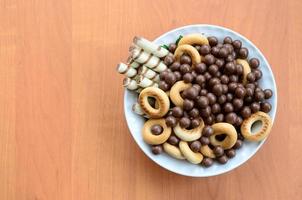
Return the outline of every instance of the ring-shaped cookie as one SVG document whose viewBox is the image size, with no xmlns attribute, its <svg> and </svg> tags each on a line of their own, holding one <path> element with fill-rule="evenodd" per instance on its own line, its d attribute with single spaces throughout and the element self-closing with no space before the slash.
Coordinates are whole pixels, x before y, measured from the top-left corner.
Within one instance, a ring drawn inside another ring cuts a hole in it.
<svg viewBox="0 0 302 200">
<path fill-rule="evenodd" d="M 158 88 L 154 87 L 148 87 L 144 89 L 143 89 L 140 94 L 138 99 L 138 103 L 139 103 L 144 113 L 151 117 L 152 118 L 160 118 L 164 116 L 168 111 L 170 106 L 170 102 L 168 97 L 166 93 L 162 90 Z M 150 104 L 148 100 L 148 97 L 152 97 L 156 99 L 156 103 L 158 104 L 158 108 L 153 108 Z"/>
<path fill-rule="evenodd" d="M 237 63 L 242 65 L 243 67 L 243 76 L 242 83 L 245 84 L 247 83 L 247 76 L 249 72 L 250 74 L 251 70 L 251 69 L 248 62 L 246 60 L 242 59 L 236 59 L 236 61 Z"/>
<path fill-rule="evenodd" d="M 179 122 L 173 129 L 173 130 L 176 136 L 180 138 L 181 140 L 189 142 L 192 141 L 199 139 L 201 137 L 202 133 L 201 133 L 204 127 L 204 123 L 202 119 L 199 126 L 195 128 L 190 130 L 185 129 L 181 127 L 180 128 Z"/>
<path fill-rule="evenodd" d="M 209 45 L 209 43 L 207 37 L 204 36 L 200 34 L 196 33 L 192 34 L 189 34 L 185 36 L 182 37 L 178 43 L 179 47 L 181 45 L 187 44 L 192 45 Z"/>
<path fill-rule="evenodd" d="M 272 126 L 272 121 L 269 115 L 263 112 L 259 111 L 250 116 L 249 118 L 244 120 L 241 126 L 241 132 L 245 139 L 246 139 L 253 142 L 260 141 L 267 137 L 271 130 Z M 259 120 L 262 122 L 262 126 L 260 130 L 254 134 L 251 131 L 252 126 L 256 121 L 260 121 Z"/>
<path fill-rule="evenodd" d="M 166 125 L 165 120 L 166 119 L 148 119 L 150 120 L 146 121 L 143 127 L 142 132 L 143 140 L 147 143 L 153 145 L 157 145 L 166 142 L 170 135 L 171 135 L 172 129 Z M 153 125 L 159 125 L 161 126 L 163 130 L 161 134 L 160 135 L 156 135 L 152 134 L 151 129 Z"/>
<path fill-rule="evenodd" d="M 192 63 L 192 68 L 194 68 L 196 64 L 200 63 L 202 60 L 202 58 L 199 53 L 196 49 L 196 48 L 190 45 L 186 44 L 183 45 L 179 46 L 178 46 L 174 53 L 175 59 L 179 61 L 181 56 L 186 53 L 187 54 L 191 57 Z"/>
<path fill-rule="evenodd" d="M 179 107 L 183 107 L 184 99 L 182 98 L 180 93 L 189 88 L 192 87 L 192 84 L 188 83 L 186 83 L 183 81 L 179 81 L 175 83 L 170 90 L 170 91 L 169 95 L 171 100 L 175 105 Z"/>
<path fill-rule="evenodd" d="M 213 150 L 208 146 L 210 145 L 205 145 L 201 146 L 200 152 L 205 156 L 211 158 L 215 158 L 216 157 Z"/>
<path fill-rule="evenodd" d="M 174 157 L 174 158 L 182 160 L 186 158 L 182 155 L 182 154 L 179 148 L 170 144 L 166 142 L 166 143 L 163 144 L 163 148 L 166 153 L 172 157 Z"/>
<path fill-rule="evenodd" d="M 198 164 L 198 163 L 202 162 L 203 158 L 203 155 L 200 153 L 196 153 L 191 150 L 187 142 L 183 141 L 180 141 L 179 146 L 179 148 L 184 157 L 190 162 L 194 164 Z"/>
<path fill-rule="evenodd" d="M 236 130 L 233 125 L 232 125 L 228 123 L 216 123 L 212 125 L 213 131 L 214 129 L 214 134 L 210 136 L 210 141 L 212 145 L 216 146 L 220 146 L 224 149 L 229 149 L 233 147 L 237 140 L 237 134 Z M 224 140 L 220 141 L 219 142 L 216 138 L 217 135 L 221 135 L 222 134 L 226 134 L 226 136 Z"/>
</svg>

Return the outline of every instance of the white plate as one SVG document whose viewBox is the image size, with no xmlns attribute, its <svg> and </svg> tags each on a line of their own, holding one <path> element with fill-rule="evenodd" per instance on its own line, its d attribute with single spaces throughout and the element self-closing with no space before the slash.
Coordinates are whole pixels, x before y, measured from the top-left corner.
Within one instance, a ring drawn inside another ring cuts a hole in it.
<svg viewBox="0 0 302 200">
<path fill-rule="evenodd" d="M 192 164 L 187 161 L 179 160 L 173 158 L 164 153 L 157 155 L 152 154 L 150 146 L 143 141 L 141 131 L 144 123 L 144 119 L 138 115 L 132 112 L 132 105 L 137 101 L 137 94 L 136 94 L 125 89 L 124 98 L 124 108 L 126 120 L 131 133 L 136 142 L 147 156 L 159 165 L 168 170 L 182 175 L 196 177 L 207 177 L 221 174 L 229 171 L 241 165 L 254 155 L 263 144 L 264 141 L 256 143 L 244 142 L 242 148 L 236 151 L 236 156 L 223 165 L 219 164 L 216 161 L 210 168 L 205 168 L 200 165 L 196 165 Z M 263 72 L 263 76 L 260 82 L 261 87 L 265 89 L 268 88 L 273 91 L 273 97 L 268 101 L 272 104 L 272 109 L 269 114 L 274 119 L 277 107 L 277 90 L 273 74 L 268 62 L 258 48 L 250 41 L 241 35 L 231 30 L 222 27 L 210 25 L 188 25 L 190 26 L 181 27 L 170 31 L 162 35 L 154 40 L 155 43 L 160 45 L 167 44 L 174 42 L 180 35 L 184 35 L 192 33 L 201 33 L 207 36 L 216 36 L 221 41 L 224 37 L 229 36 L 233 39 L 237 39 L 241 40 L 244 47 L 248 48 L 249 52 L 249 58 L 254 57 L 258 58 L 260 61 L 260 68 Z"/>
</svg>

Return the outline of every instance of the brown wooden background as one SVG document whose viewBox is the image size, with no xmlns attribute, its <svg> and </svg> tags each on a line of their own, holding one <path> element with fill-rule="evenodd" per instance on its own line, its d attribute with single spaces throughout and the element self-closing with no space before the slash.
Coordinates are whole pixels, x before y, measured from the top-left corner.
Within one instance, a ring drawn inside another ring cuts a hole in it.
<svg viewBox="0 0 302 200">
<path fill-rule="evenodd" d="M 213 0 L 159 1 L 141 0 L 137 1 L 101 0 L 88 0 L 84 1 L 70 0 L 0 0 L 0 200 L 55 200 L 168 199 L 302 199 L 302 91 L 301 87 L 302 61 L 302 5 L 300 0 L 222 1 Z M 241 167 L 229 173 L 220 176 L 208 178 L 188 178 L 168 172 L 151 161 L 142 153 L 129 134 L 123 115 L 123 98 L 122 77 L 115 72 L 116 63 L 126 59 L 128 47 L 134 35 L 140 35 L 152 39 L 173 28 L 195 23 L 205 23 L 225 26 L 243 34 L 256 44 L 266 56 L 273 69 L 278 87 L 278 112 L 271 136 L 264 146 L 254 157 Z"/>
</svg>

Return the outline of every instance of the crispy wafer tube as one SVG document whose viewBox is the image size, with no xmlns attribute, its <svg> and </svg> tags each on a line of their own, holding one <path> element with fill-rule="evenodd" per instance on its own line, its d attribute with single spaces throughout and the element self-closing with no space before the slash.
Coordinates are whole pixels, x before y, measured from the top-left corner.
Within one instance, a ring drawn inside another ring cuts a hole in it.
<svg viewBox="0 0 302 200">
<path fill-rule="evenodd" d="M 133 43 L 135 44 L 146 51 L 147 52 L 156 56 L 160 58 L 161 58 L 167 55 L 170 52 L 167 49 L 163 48 L 162 47 L 157 45 L 146 39 L 141 37 L 135 36 L 133 39 Z"/>
<path fill-rule="evenodd" d="M 133 60 L 131 56 L 129 56 L 127 60 L 127 65 L 128 65 L 133 68 L 136 69 L 140 67 L 142 65 L 138 63 Z"/>
<path fill-rule="evenodd" d="M 167 69 L 167 67 L 158 57 L 154 56 L 153 55 L 146 52 L 141 49 L 136 48 L 131 51 L 131 56 L 136 62 L 144 65 L 153 70 L 157 72 L 161 72 Z"/>
<path fill-rule="evenodd" d="M 123 63 L 120 63 L 118 64 L 116 70 L 117 68 L 118 73 L 123 74 L 128 77 L 130 78 L 135 76 L 136 74 L 137 76 L 137 70 L 131 67 L 130 66 Z"/>
<path fill-rule="evenodd" d="M 140 103 L 135 102 L 137 103 L 134 103 L 132 107 L 132 111 L 139 115 L 140 115 L 146 118 L 150 118 L 146 115 L 145 115 L 140 105 L 138 104 Z"/>
<path fill-rule="evenodd" d="M 136 81 L 137 80 L 132 79 L 128 77 L 125 77 L 123 81 L 123 86 L 130 90 L 137 90 L 139 87 Z"/>
<path fill-rule="evenodd" d="M 158 83 L 155 82 L 141 75 L 139 75 L 137 83 L 139 87 L 145 88 L 148 87 L 158 87 Z"/>
<path fill-rule="evenodd" d="M 143 76 L 149 79 L 155 81 L 153 82 L 158 82 L 160 81 L 159 74 L 154 71 L 143 65 L 143 66 L 139 68 L 138 73 L 138 74 Z"/>
</svg>

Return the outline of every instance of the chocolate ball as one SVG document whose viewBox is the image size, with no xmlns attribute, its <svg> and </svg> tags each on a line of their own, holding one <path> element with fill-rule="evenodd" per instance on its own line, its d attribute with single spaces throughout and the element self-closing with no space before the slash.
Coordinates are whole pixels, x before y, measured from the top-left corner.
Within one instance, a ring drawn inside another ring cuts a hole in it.
<svg viewBox="0 0 302 200">
<path fill-rule="evenodd" d="M 232 104 L 228 102 L 224 104 L 223 109 L 225 113 L 228 113 L 233 112 L 234 108 Z"/>
<path fill-rule="evenodd" d="M 200 139 L 201 145 L 208 145 L 210 142 L 209 138 L 204 136 L 203 135 Z"/>
<path fill-rule="evenodd" d="M 201 143 L 199 141 L 195 141 L 191 143 L 190 146 L 191 150 L 194 152 L 199 152 L 201 147 Z"/>
<path fill-rule="evenodd" d="M 246 87 L 246 96 L 251 97 L 253 96 L 254 92 L 254 90 L 253 89 L 248 87 L 247 89 Z"/>
<path fill-rule="evenodd" d="M 172 110 L 172 115 L 177 118 L 179 118 L 183 116 L 183 109 L 180 107 L 174 107 Z"/>
<path fill-rule="evenodd" d="M 181 64 L 177 61 L 173 62 L 173 63 L 170 67 L 171 70 L 174 71 L 178 71 L 180 68 Z"/>
<path fill-rule="evenodd" d="M 192 120 L 191 121 L 191 127 L 194 128 L 198 127 L 200 124 L 200 120 L 196 118 Z"/>
<path fill-rule="evenodd" d="M 214 123 L 215 119 L 214 115 L 211 115 L 207 117 L 204 122 L 206 123 L 204 124 L 211 125 Z"/>
<path fill-rule="evenodd" d="M 199 116 L 199 110 L 197 108 L 193 108 L 189 113 L 189 116 L 195 118 Z"/>
<path fill-rule="evenodd" d="M 242 42 L 239 40 L 234 40 L 232 43 L 233 47 L 236 49 L 240 49 L 242 45 Z"/>
<path fill-rule="evenodd" d="M 204 76 L 206 80 L 207 81 L 211 79 L 212 77 L 210 73 L 209 72 L 206 72 L 205 71 Z"/>
<path fill-rule="evenodd" d="M 216 96 L 212 93 L 207 93 L 207 97 L 210 105 L 214 105 L 212 104 L 216 103 Z"/>
<path fill-rule="evenodd" d="M 227 93 L 226 96 L 226 101 L 228 102 L 232 102 L 233 98 L 234 98 L 232 93 Z"/>
<path fill-rule="evenodd" d="M 215 147 L 214 147 L 213 151 L 216 156 L 218 157 L 223 155 L 224 154 L 224 150 L 221 146 L 217 146 Z"/>
<path fill-rule="evenodd" d="M 272 97 L 273 93 L 271 89 L 265 89 L 264 92 L 265 99 L 268 99 Z"/>
<path fill-rule="evenodd" d="M 188 128 L 191 124 L 191 120 L 190 119 L 186 117 L 182 117 L 179 122 L 179 125 L 183 128 Z"/>
<path fill-rule="evenodd" d="M 241 109 L 244 103 L 242 99 L 236 98 L 232 100 L 234 101 L 233 102 L 234 110 L 236 110 L 237 111 Z"/>
<path fill-rule="evenodd" d="M 174 56 L 172 55 L 167 55 L 164 59 L 164 64 L 168 65 L 167 66 L 171 65 L 174 61 Z"/>
<path fill-rule="evenodd" d="M 213 64 L 209 66 L 208 70 L 211 75 L 215 76 L 215 75 L 218 71 L 219 68 L 218 67 L 216 64 Z"/>
<path fill-rule="evenodd" d="M 224 94 L 228 93 L 228 86 L 226 84 L 222 84 L 222 93 Z"/>
<path fill-rule="evenodd" d="M 172 116 L 168 116 L 165 120 L 166 121 L 166 125 L 170 127 L 175 127 L 177 123 L 177 122 L 176 118 Z"/>
<path fill-rule="evenodd" d="M 169 73 L 165 76 L 165 82 L 171 86 L 176 82 L 176 78 L 174 73 L 171 72 Z"/>
<path fill-rule="evenodd" d="M 244 106 L 240 113 L 241 113 L 241 116 L 245 119 L 251 116 L 251 110 L 248 106 Z"/>
<path fill-rule="evenodd" d="M 226 150 L 226 155 L 228 158 L 232 158 L 236 156 L 236 151 L 233 149 L 230 149 Z"/>
<path fill-rule="evenodd" d="M 251 73 L 248 73 L 246 79 L 247 77 L 247 81 L 251 83 L 255 81 L 256 80 L 255 76 L 253 72 L 249 72 Z"/>
<path fill-rule="evenodd" d="M 174 43 L 172 43 L 169 45 L 169 49 L 168 50 L 173 53 L 174 53 L 177 47 L 178 46 Z"/>
<path fill-rule="evenodd" d="M 216 96 L 221 96 L 223 92 L 223 89 L 221 84 L 217 84 L 215 85 L 214 86 L 212 90 L 213 92 Z"/>
<path fill-rule="evenodd" d="M 210 53 L 211 51 L 211 47 L 208 45 L 205 44 L 201 46 L 199 52 L 200 54 L 204 56 Z"/>
<path fill-rule="evenodd" d="M 200 96 L 197 100 L 197 105 L 201 108 L 206 108 L 209 104 L 209 99 L 208 98 L 204 96 Z"/>
<path fill-rule="evenodd" d="M 222 156 L 217 158 L 217 161 L 221 164 L 226 164 L 228 161 L 228 157 L 226 155 L 222 155 Z"/>
<path fill-rule="evenodd" d="M 222 84 L 228 84 L 229 80 L 229 77 L 225 75 L 222 75 L 220 78 Z"/>
<path fill-rule="evenodd" d="M 237 119 L 237 115 L 233 112 L 231 112 L 227 114 L 225 118 L 225 121 L 230 124 L 235 124 Z"/>
<path fill-rule="evenodd" d="M 256 91 L 254 97 L 256 101 L 263 101 L 265 97 L 264 92 L 262 91 Z"/>
<path fill-rule="evenodd" d="M 211 47 L 216 46 L 218 43 L 218 39 L 216 37 L 212 36 L 207 38 Z"/>
<path fill-rule="evenodd" d="M 205 76 L 203 75 L 198 75 L 196 78 L 195 82 L 199 85 L 201 86 L 202 84 L 206 82 Z"/>
<path fill-rule="evenodd" d="M 223 43 L 226 44 L 232 44 L 232 38 L 228 36 L 224 38 Z"/>
<path fill-rule="evenodd" d="M 247 96 L 244 98 L 244 102 L 247 104 L 249 104 L 253 102 L 253 98 L 251 96 Z"/>
<path fill-rule="evenodd" d="M 243 66 L 240 64 L 236 64 L 236 74 L 240 76 L 241 75 L 243 74 Z"/>
<path fill-rule="evenodd" d="M 192 82 L 194 78 L 192 74 L 191 73 L 187 73 L 183 75 L 183 79 L 185 83 L 191 83 Z"/>
<path fill-rule="evenodd" d="M 234 47 L 230 44 L 224 44 L 223 47 L 224 49 L 225 47 L 230 55 L 231 53 L 234 58 L 233 53 L 234 51 Z"/>
<path fill-rule="evenodd" d="M 234 63 L 232 62 L 228 62 L 225 66 L 225 73 L 230 75 L 236 72 L 236 67 Z"/>
<path fill-rule="evenodd" d="M 234 60 L 235 59 L 234 56 L 232 54 L 229 54 L 226 59 L 227 62 L 233 62 L 235 65 Z"/>
<path fill-rule="evenodd" d="M 151 128 L 151 133 L 154 135 L 160 135 L 162 133 L 163 129 L 161 126 L 156 124 L 157 125 L 153 125 Z"/>
<path fill-rule="evenodd" d="M 212 105 L 211 110 L 213 114 L 216 114 L 221 112 L 221 108 L 219 104 L 217 103 L 216 103 Z"/>
<path fill-rule="evenodd" d="M 190 87 L 192 88 L 188 88 L 186 91 L 186 97 L 189 99 L 193 100 L 198 96 L 198 92 L 196 88 L 194 87 Z"/>
<path fill-rule="evenodd" d="M 222 58 L 226 58 L 228 56 L 229 52 L 227 48 L 224 47 L 220 49 L 218 55 Z"/>
<path fill-rule="evenodd" d="M 241 48 L 240 49 L 238 53 L 238 56 L 243 59 L 246 59 L 247 58 L 249 53 L 247 48 L 243 47 Z"/>
<path fill-rule="evenodd" d="M 211 54 L 209 54 L 204 57 L 205 61 L 206 64 L 209 65 L 216 63 L 215 62 L 215 57 Z"/>
<path fill-rule="evenodd" d="M 182 76 L 180 72 L 178 71 L 174 71 L 174 76 L 175 74 L 176 81 L 178 81 L 182 79 Z"/>
<path fill-rule="evenodd" d="M 220 104 L 224 104 L 226 101 L 227 100 L 226 95 L 222 95 L 219 97 L 218 98 L 217 102 Z"/>
<path fill-rule="evenodd" d="M 220 83 L 220 79 L 216 77 L 212 78 L 211 78 L 208 83 L 209 88 L 210 87 L 214 87 L 213 86 Z"/>
<path fill-rule="evenodd" d="M 192 87 L 193 85 L 194 89 L 195 87 L 198 92 L 199 93 L 201 89 L 201 86 L 197 84 L 193 84 Z"/>
<path fill-rule="evenodd" d="M 178 145 L 179 141 L 180 141 L 176 136 L 172 135 L 168 138 L 168 142 L 172 145 Z"/>
<path fill-rule="evenodd" d="M 180 63 L 183 64 L 187 64 L 191 65 L 191 57 L 185 54 L 183 54 L 180 58 Z"/>
<path fill-rule="evenodd" d="M 199 74 L 200 74 L 204 73 L 207 69 L 207 67 L 205 63 L 198 63 L 195 67 L 195 71 Z"/>
<path fill-rule="evenodd" d="M 190 111 L 194 106 L 194 101 L 187 99 L 185 99 L 183 105 L 183 109 L 187 111 Z"/>
<path fill-rule="evenodd" d="M 202 166 L 206 167 L 210 167 L 213 163 L 213 160 L 211 158 L 205 157 L 204 157 L 201 163 L 202 165 Z"/>
<path fill-rule="evenodd" d="M 216 115 L 216 121 L 217 123 L 225 121 L 224 120 L 224 115 L 220 113 L 221 114 Z"/>
<path fill-rule="evenodd" d="M 220 48 L 216 46 L 215 46 L 211 48 L 211 54 L 217 57 L 219 53 Z"/>
<path fill-rule="evenodd" d="M 234 75 L 230 75 L 229 78 L 230 83 L 231 82 L 233 82 L 237 83 L 239 78 L 237 77 L 239 76 L 232 74 Z"/>
<path fill-rule="evenodd" d="M 151 147 L 151 150 L 153 154 L 157 155 L 162 153 L 163 151 L 163 149 L 161 145 L 155 145 Z"/>
<path fill-rule="evenodd" d="M 243 143 L 243 141 L 241 140 L 237 140 L 233 147 L 234 149 L 238 149 L 241 148 L 241 147 Z"/>
<path fill-rule="evenodd" d="M 260 104 L 261 108 L 261 112 L 262 111 L 266 113 L 270 112 L 271 108 L 272 108 L 271 104 L 267 102 L 264 102 Z"/>
<path fill-rule="evenodd" d="M 262 78 L 262 74 L 261 70 L 257 69 L 253 71 L 254 75 L 255 75 L 255 79 L 256 81 L 261 79 Z"/>
<path fill-rule="evenodd" d="M 214 134 L 214 130 L 210 125 L 209 127 L 208 125 L 204 127 L 202 131 L 202 136 L 207 137 L 208 137 Z"/>
<path fill-rule="evenodd" d="M 237 87 L 235 91 L 236 98 L 237 97 L 241 99 L 243 99 L 244 98 L 246 93 L 246 89 L 241 87 Z"/>
<path fill-rule="evenodd" d="M 210 116 L 211 112 L 211 107 L 209 106 L 205 107 L 207 108 L 202 108 L 200 111 L 200 115 L 204 118 L 206 118 Z"/>
<path fill-rule="evenodd" d="M 228 89 L 230 92 L 234 92 L 237 87 L 237 83 L 233 82 L 228 84 Z"/>
<path fill-rule="evenodd" d="M 201 89 L 199 94 L 202 96 L 207 96 L 205 95 L 209 92 L 205 89 Z"/>
<path fill-rule="evenodd" d="M 168 91 L 170 88 L 168 84 L 164 81 L 160 81 L 159 84 L 159 88 L 164 91 Z"/>
<path fill-rule="evenodd" d="M 254 113 L 259 111 L 260 109 L 260 104 L 257 102 L 253 102 L 250 106 L 252 112 Z"/>
<path fill-rule="evenodd" d="M 260 61 L 256 58 L 252 58 L 249 60 L 249 64 L 251 68 L 255 69 L 259 67 Z"/>
<path fill-rule="evenodd" d="M 218 67 L 219 68 L 223 67 L 224 63 L 225 63 L 224 59 L 216 59 L 215 63 Z"/>
<path fill-rule="evenodd" d="M 182 64 L 180 67 L 180 72 L 183 74 L 190 72 L 191 68 L 189 64 Z"/>
<path fill-rule="evenodd" d="M 241 125 L 243 121 L 242 117 L 238 116 L 237 117 L 236 121 L 234 125 L 237 126 L 241 126 Z"/>
</svg>

